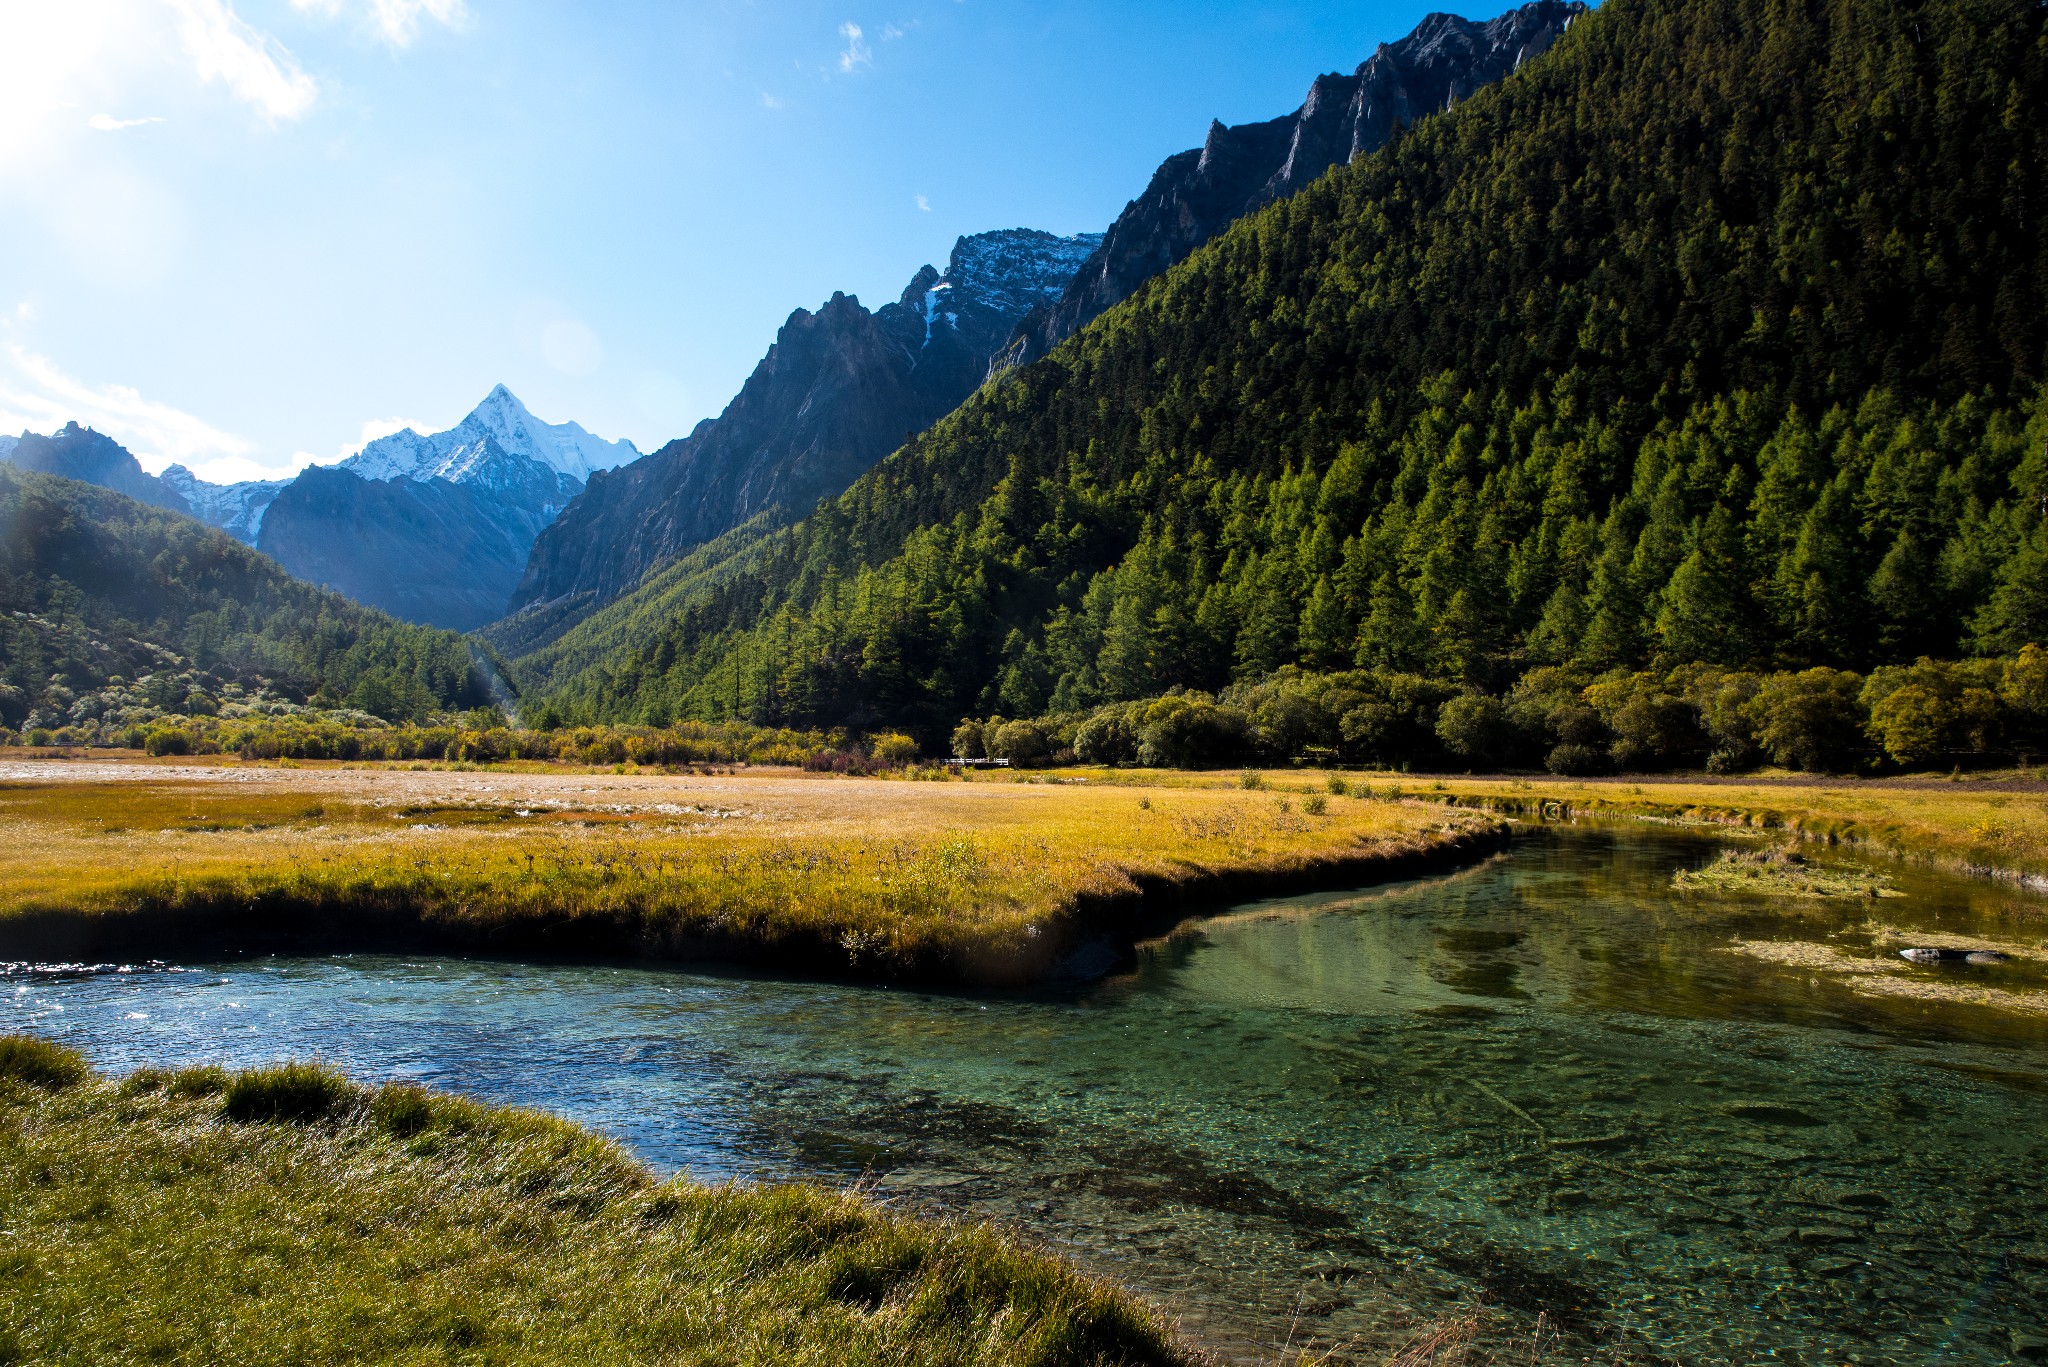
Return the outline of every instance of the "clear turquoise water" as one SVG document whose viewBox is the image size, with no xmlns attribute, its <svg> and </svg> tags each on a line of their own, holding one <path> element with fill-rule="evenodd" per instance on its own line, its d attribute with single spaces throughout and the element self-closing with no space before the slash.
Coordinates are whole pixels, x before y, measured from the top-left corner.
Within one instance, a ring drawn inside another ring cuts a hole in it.
<svg viewBox="0 0 2048 1367">
<path fill-rule="evenodd" d="M 1862 999 L 1842 984 L 1725 951 L 1736 937 L 1859 942 L 1869 903 L 1807 910 L 1670 892 L 1671 872 L 1712 857 L 1707 845 L 1656 833 L 1550 829 L 1485 867 L 1442 880 L 1239 908 L 1153 946 L 1132 976 L 1034 998 L 950 995 L 657 968 L 357 957 L 192 963 L 151 971 L 9 970 L 6 1029 L 33 1028 L 80 1046 L 102 1066 L 319 1055 L 370 1078 L 402 1077 L 559 1112 L 617 1135 L 656 1164 L 705 1176 L 864 1178 L 890 1198 L 997 1216 L 1171 1304 L 1199 1335 L 1245 1356 L 1291 1335 L 1368 1359 L 1420 1321 L 1483 1298 L 1510 1327 L 1542 1314 L 1569 1332 L 1565 1358 L 1713 1363 L 2007 1363 L 2019 1335 L 2048 1335 L 2048 1025 L 1970 1008 Z M 1875 905 L 1891 923 L 2048 941 L 2048 899 L 1930 876 L 1905 877 L 1906 898 Z M 2039 983 L 2025 962 L 1958 971 L 1990 986 Z"/>
</svg>

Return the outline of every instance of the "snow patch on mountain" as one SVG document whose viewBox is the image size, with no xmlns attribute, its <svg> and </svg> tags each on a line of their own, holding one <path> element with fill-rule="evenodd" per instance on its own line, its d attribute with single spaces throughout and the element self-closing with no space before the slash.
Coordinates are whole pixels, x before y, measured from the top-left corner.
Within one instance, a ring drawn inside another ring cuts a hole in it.
<svg viewBox="0 0 2048 1367">
<path fill-rule="evenodd" d="M 256 543 L 264 514 L 288 481 L 249 481 L 226 485 L 213 484 L 202 480 L 181 464 L 172 464 L 157 477 L 165 484 L 176 490 L 190 506 L 193 516 L 252 546 Z"/>
<path fill-rule="evenodd" d="M 538 419 L 501 383 L 454 429 L 425 436 L 409 428 L 374 441 L 340 464 L 342 468 L 370 480 L 446 478 L 452 482 L 494 486 L 502 480 L 501 459 L 536 462 L 582 485 L 595 471 L 611 469 L 637 459 L 641 453 L 627 440 L 605 441 L 575 423 L 549 424 Z"/>
</svg>

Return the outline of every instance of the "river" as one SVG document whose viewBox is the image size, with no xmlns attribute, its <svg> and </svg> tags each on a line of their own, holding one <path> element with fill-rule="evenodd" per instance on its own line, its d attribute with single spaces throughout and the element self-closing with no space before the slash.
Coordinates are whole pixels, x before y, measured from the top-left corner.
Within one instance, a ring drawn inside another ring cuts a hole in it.
<svg viewBox="0 0 2048 1367">
<path fill-rule="evenodd" d="M 367 1079 L 403 1078 L 557 1112 L 616 1136 L 658 1167 L 706 1179 L 804 1177 L 867 1182 L 881 1197 L 996 1217 L 1168 1304 L 1198 1338 L 1249 1358 L 1290 1337 L 1369 1362 L 1422 1323 L 1484 1301 L 1503 1332 L 1556 1325 L 1560 1361 L 2004 1364 L 2048 1341 L 2048 1021 L 1973 1006 L 1859 995 L 1850 980 L 1729 952 L 1737 939 L 1860 945 L 1871 921 L 2048 943 L 2048 899 L 1992 885 L 1906 871 L 1899 900 L 1797 903 L 1673 892 L 1672 872 L 1713 857 L 1710 843 L 1657 829 L 1532 829 L 1504 856 L 1449 878 L 1242 906 L 1149 946 L 1131 975 L 1035 996 L 947 994 L 664 967 L 357 956 L 89 968 L 9 967 L 5 1028 L 34 1030 L 79 1047 L 103 1068 L 318 1056 Z M 1997 986 L 2042 986 L 2039 963 L 1926 969 Z"/>
</svg>

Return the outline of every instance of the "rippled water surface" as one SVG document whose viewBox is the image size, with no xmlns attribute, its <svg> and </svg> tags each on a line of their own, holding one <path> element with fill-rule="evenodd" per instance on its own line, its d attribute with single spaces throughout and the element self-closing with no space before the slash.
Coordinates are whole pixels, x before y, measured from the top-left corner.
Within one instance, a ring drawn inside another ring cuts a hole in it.
<svg viewBox="0 0 2048 1367">
<path fill-rule="evenodd" d="M 357 957 L 11 971 L 7 1025 L 64 1037 L 106 1066 L 319 1055 L 370 1078 L 403 1077 L 561 1112 L 619 1136 L 656 1164 L 702 1175 L 868 1175 L 884 1194 L 999 1216 L 1170 1303 L 1199 1334 L 1236 1351 L 1286 1339 L 1345 1345 L 1367 1359 L 1420 1322 L 1481 1298 L 1524 1323 L 1539 1312 L 1569 1333 L 1569 1358 L 1713 1363 L 2008 1363 L 2048 1338 L 2048 1023 L 1966 1007 L 1856 997 L 1845 982 L 1727 952 L 1732 940 L 1788 938 L 1856 945 L 1873 914 L 1896 924 L 2048 942 L 2048 899 L 1930 876 L 1902 877 L 1903 900 L 1786 906 L 1671 892 L 1672 871 L 1711 858 L 1709 846 L 1659 834 L 1556 830 L 1529 835 L 1504 859 L 1444 880 L 1243 907 L 1154 946 L 1133 975 L 1072 992 L 1027 998 L 948 995 L 652 968 Z M 1988 986 L 2038 986 L 2038 969 L 2016 964 L 1947 970 Z"/>
</svg>

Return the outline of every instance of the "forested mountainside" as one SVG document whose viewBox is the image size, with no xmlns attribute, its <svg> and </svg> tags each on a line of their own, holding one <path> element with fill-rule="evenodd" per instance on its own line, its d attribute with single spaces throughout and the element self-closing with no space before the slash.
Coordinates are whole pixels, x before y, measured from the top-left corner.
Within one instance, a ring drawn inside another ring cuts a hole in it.
<svg viewBox="0 0 2048 1367">
<path fill-rule="evenodd" d="M 965 713 L 1071 708 L 1183 686 L 1210 689 L 1286 665 L 1366 664 L 1496 688 L 1546 662 L 1602 668 L 1685 662 L 1845 665 L 2014 647 L 2043 635 L 2048 609 L 2048 419 L 2037 396 L 2048 348 L 2047 8 L 2026 0 L 1609 0 L 1519 73 L 1227 232 L 1036 365 L 1015 372 L 903 449 L 817 514 L 617 637 L 638 643 L 551 686 L 565 714 L 644 719 L 729 713 L 792 720 L 886 719 L 932 735 Z"/>
<path fill-rule="evenodd" d="M 1540 54 L 1588 7 L 1577 0 L 1535 0 L 1488 21 L 1477 22 L 1442 13 L 1429 14 L 1410 35 L 1380 48 L 1351 75 L 1327 74 L 1315 79 L 1301 108 L 1283 118 L 1232 127 L 1213 121 L 1202 146 L 1171 157 L 1159 167 L 1143 194 L 1131 201 L 1055 301 L 1035 311 L 1018 326 L 1015 353 L 1020 360 L 1034 360 L 1246 214 L 1304 188 L 1335 166 L 1378 148 L 1416 119 L 1446 108 Z"/>
<path fill-rule="evenodd" d="M 1015 229 L 958 238 L 944 273 L 926 264 L 896 300 L 870 312 L 853 297 L 837 294 L 816 312 L 796 309 L 739 394 L 719 417 L 625 469 L 592 476 L 589 488 L 536 543 L 511 606 L 525 616 L 501 629 L 507 636 L 547 638 L 595 607 L 630 590 L 658 566 L 759 517 L 791 520 L 844 488 L 907 437 L 957 406 L 985 380 L 991 359 L 1030 310 L 1055 298 L 1100 238 Z"/>
<path fill-rule="evenodd" d="M 90 484 L 0 466 L 0 725 L 21 730 L 103 724 L 111 710 L 145 718 L 167 713 L 196 714 L 243 706 L 344 705 L 388 719 L 415 719 L 492 702 L 488 666 L 471 645 L 453 633 L 405 624 L 292 578 L 265 556 L 196 521 Z"/>
</svg>

